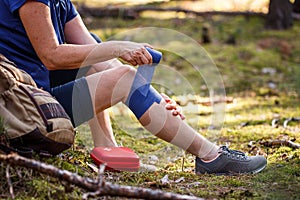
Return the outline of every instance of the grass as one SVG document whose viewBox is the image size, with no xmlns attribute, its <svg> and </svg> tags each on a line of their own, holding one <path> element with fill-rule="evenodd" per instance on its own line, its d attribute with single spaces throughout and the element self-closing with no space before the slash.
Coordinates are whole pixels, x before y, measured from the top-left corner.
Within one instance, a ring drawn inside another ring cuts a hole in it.
<svg viewBox="0 0 300 200">
<path fill-rule="evenodd" d="M 209 26 L 212 34 L 213 43 L 202 45 L 216 64 L 223 78 L 227 96 L 233 97 L 233 102 L 226 105 L 226 112 L 224 124 L 221 130 L 210 133 L 208 129 L 211 119 L 212 111 L 211 107 L 200 105 L 189 104 L 183 107 L 188 123 L 204 135 L 220 144 L 228 144 L 232 148 L 242 150 L 250 155 L 261 154 L 268 158 L 268 166 L 264 171 L 256 175 L 230 176 L 194 175 L 194 157 L 156 138 L 143 129 L 132 116 L 130 112 L 119 104 L 111 110 L 114 130 L 118 143 L 133 149 L 137 152 L 144 164 L 156 165 L 158 172 L 145 171 L 136 173 L 123 172 L 119 173 L 106 172 L 107 180 L 118 184 L 139 186 L 193 195 L 209 199 L 300 199 L 300 150 L 283 146 L 277 147 L 264 147 L 258 142 L 276 139 L 291 139 L 300 144 L 300 122 L 291 122 L 286 129 L 282 125 L 284 119 L 300 116 L 299 90 L 300 60 L 299 22 L 296 22 L 291 30 L 283 31 L 270 31 L 263 28 L 264 21 L 260 18 L 229 17 L 215 16 L 207 18 L 197 18 L 158 20 L 150 18 L 144 18 L 133 20 L 109 19 L 87 19 L 89 28 L 104 40 L 121 31 L 139 27 L 165 27 L 178 30 L 197 41 L 201 41 L 201 31 L 203 26 Z M 52 178 L 27 169 L 10 168 L 10 172 L 17 199 L 80 199 L 85 191 L 72 186 L 65 186 L 60 182 Z M 92 145 L 89 130 L 85 124 L 78 128 L 78 134 L 73 148 L 66 151 L 58 157 L 41 160 L 63 169 L 69 170 L 84 176 L 95 178 L 97 174 L 86 164 L 92 162 L 88 155 Z M 163 61 L 173 67 L 190 82 L 197 82 L 199 77 L 195 75 L 189 63 L 177 56 L 169 55 Z M 0 171 L 0 197 L 4 199 L 9 198 L 9 194 L 5 176 L 6 165 L 1 164 Z M 179 88 L 176 93 L 169 93 L 179 99 L 181 95 L 187 98 L 194 98 L 195 96 L 184 93 L 185 89 Z M 197 87 L 194 92 L 207 98 L 208 92 L 206 87 Z M 227 38 L 232 34 L 236 37 L 236 45 L 226 45 Z M 274 118 L 280 118 L 280 123 L 278 127 L 272 127 L 271 123 Z M 158 90 L 175 91 L 173 87 L 165 88 L 156 86 Z M 165 185 L 160 180 L 168 174 L 168 181 Z M 151 159 L 154 155 L 160 160 Z"/>
</svg>

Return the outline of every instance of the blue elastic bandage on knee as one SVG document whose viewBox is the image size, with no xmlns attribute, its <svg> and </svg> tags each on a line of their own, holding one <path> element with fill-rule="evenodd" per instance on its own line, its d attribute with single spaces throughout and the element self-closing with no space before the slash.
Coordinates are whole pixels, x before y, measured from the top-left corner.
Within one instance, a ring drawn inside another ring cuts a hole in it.
<svg viewBox="0 0 300 200">
<path fill-rule="evenodd" d="M 135 115 L 138 119 L 147 111 L 154 102 L 159 103 L 160 103 L 161 99 L 162 99 L 161 95 L 154 90 L 151 86 L 144 85 L 133 92 L 127 105 Z M 146 91 L 148 91 L 146 96 L 145 96 L 142 94 Z"/>
<path fill-rule="evenodd" d="M 153 50 L 147 50 L 151 53 L 153 60 L 153 64 L 149 66 L 150 65 L 144 65 L 139 67 L 137 70 L 131 89 L 127 99 L 125 103 L 128 106 L 138 119 L 148 110 L 153 103 L 160 103 L 160 102 L 162 98 L 160 94 L 150 85 L 155 69 L 156 65 L 160 61 L 161 57 L 161 53 L 156 51 L 154 53 Z"/>
</svg>

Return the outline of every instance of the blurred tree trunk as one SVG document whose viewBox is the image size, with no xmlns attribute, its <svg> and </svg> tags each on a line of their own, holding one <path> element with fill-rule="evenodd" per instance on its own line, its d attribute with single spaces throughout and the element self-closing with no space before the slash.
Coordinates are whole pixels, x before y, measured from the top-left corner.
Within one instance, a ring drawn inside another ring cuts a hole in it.
<svg viewBox="0 0 300 200">
<path fill-rule="evenodd" d="M 296 13 L 300 13 L 300 0 L 295 0 L 295 1 L 293 5 L 293 12 Z"/>
<path fill-rule="evenodd" d="M 292 18 L 293 4 L 288 0 L 270 0 L 269 7 L 269 12 L 267 16 L 266 28 L 278 30 L 287 29 L 291 27 L 292 27 L 293 23 L 292 24 L 293 20 Z"/>
</svg>

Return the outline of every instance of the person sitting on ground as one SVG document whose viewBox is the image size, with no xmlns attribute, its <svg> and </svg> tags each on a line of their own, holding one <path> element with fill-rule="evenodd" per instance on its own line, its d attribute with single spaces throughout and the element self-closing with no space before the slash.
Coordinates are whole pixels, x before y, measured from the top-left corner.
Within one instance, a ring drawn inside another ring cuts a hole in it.
<svg viewBox="0 0 300 200">
<path fill-rule="evenodd" d="M 75 127 L 88 121 L 91 128 L 95 146 L 117 146 L 106 109 L 120 102 L 125 103 L 133 112 L 141 124 L 150 132 L 156 136 L 187 151 L 196 156 L 196 173 L 220 173 L 224 174 L 239 173 L 257 173 L 264 169 L 267 163 L 266 159 L 262 156 L 247 156 L 242 152 L 231 150 L 224 146 L 219 146 L 207 139 L 188 125 L 185 121 L 178 106 L 166 96 L 160 94 L 151 86 L 145 97 L 138 89 L 129 96 L 137 70 L 132 66 L 151 64 L 153 59 L 145 47 L 153 48 L 148 44 L 125 41 L 110 41 L 98 43 L 90 34 L 72 3 L 68 0 L 6 0 L 0 2 L 0 52 L 19 67 L 31 75 L 39 87 L 51 93 L 62 105 L 71 118 Z M 120 58 L 131 65 L 124 64 L 117 59 Z"/>
</svg>

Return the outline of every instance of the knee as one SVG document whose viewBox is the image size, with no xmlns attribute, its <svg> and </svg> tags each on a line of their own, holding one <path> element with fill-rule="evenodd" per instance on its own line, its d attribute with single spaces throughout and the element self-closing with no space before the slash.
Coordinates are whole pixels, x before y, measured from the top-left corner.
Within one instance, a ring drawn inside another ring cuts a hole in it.
<svg viewBox="0 0 300 200">
<path fill-rule="evenodd" d="M 133 82 L 136 73 L 136 69 L 135 68 L 128 65 L 121 65 L 119 66 L 111 69 L 107 71 L 106 72 L 106 76 L 104 73 L 104 80 L 102 87 L 105 85 L 105 89 L 111 91 L 111 95 L 112 101 L 115 102 L 111 104 L 113 104 L 120 101 L 124 103 L 127 98 L 129 92 Z"/>
<path fill-rule="evenodd" d="M 134 77 L 136 73 L 136 69 L 133 67 L 129 65 L 119 65 L 119 66 L 106 70 L 104 74 L 109 74 L 113 79 L 118 80 L 124 77 L 132 78 Z"/>
<path fill-rule="evenodd" d="M 133 77 L 134 77 L 136 73 L 136 69 L 133 67 L 129 65 L 123 65 L 121 66 L 115 70 L 121 71 L 119 72 L 123 75 L 127 75 Z"/>
</svg>

